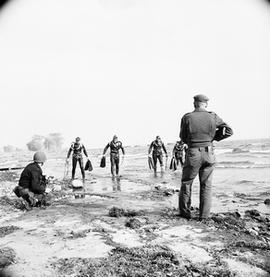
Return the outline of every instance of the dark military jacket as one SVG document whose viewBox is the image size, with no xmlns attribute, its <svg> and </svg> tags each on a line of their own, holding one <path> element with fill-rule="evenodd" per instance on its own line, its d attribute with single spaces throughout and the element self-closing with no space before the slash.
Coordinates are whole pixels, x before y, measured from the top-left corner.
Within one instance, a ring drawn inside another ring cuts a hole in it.
<svg viewBox="0 0 270 277">
<path fill-rule="evenodd" d="M 204 147 L 212 145 L 212 141 L 214 140 L 217 128 L 221 126 L 226 128 L 231 131 L 232 136 L 232 130 L 219 116 L 212 112 L 209 112 L 204 109 L 200 108 L 196 108 L 193 112 L 185 114 L 182 118 L 181 122 L 180 133 L 180 137 L 182 141 L 188 145 L 188 147 Z"/>
<path fill-rule="evenodd" d="M 34 162 L 26 166 L 24 170 L 22 172 L 19 181 L 19 186 L 29 189 L 32 192 L 36 194 L 41 194 L 45 192 L 46 187 L 45 178 L 42 174 L 42 170 L 38 163 Z"/>
</svg>

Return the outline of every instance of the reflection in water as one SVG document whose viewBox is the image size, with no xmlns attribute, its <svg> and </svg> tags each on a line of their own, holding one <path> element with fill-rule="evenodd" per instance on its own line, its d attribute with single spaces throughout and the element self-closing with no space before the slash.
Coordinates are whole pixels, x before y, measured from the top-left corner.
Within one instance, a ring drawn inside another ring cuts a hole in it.
<svg viewBox="0 0 270 277">
<path fill-rule="evenodd" d="M 85 189 L 84 187 L 76 188 L 73 187 L 73 191 L 75 199 L 81 198 L 85 198 Z"/>
<path fill-rule="evenodd" d="M 165 174 L 165 171 L 161 171 L 159 172 L 154 172 L 153 176 L 154 178 L 158 178 L 160 174 L 161 179 L 162 178 L 163 178 Z"/>
<path fill-rule="evenodd" d="M 113 185 L 113 190 L 114 192 L 119 191 L 121 191 L 121 184 L 120 177 L 112 177 Z"/>
</svg>

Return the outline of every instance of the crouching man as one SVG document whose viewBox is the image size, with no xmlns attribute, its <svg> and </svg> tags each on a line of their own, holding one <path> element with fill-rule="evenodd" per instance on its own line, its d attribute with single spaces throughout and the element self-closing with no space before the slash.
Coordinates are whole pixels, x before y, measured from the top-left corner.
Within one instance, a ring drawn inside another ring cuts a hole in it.
<svg viewBox="0 0 270 277">
<path fill-rule="evenodd" d="M 16 196 L 25 200 L 26 209 L 31 209 L 31 207 L 35 207 L 47 204 L 45 203 L 45 191 L 47 182 L 45 177 L 42 173 L 42 169 L 41 168 L 46 160 L 46 156 L 44 152 L 39 151 L 34 154 L 33 162 L 27 165 L 22 172 L 20 177 L 18 186 L 15 187 L 14 192 Z"/>
</svg>

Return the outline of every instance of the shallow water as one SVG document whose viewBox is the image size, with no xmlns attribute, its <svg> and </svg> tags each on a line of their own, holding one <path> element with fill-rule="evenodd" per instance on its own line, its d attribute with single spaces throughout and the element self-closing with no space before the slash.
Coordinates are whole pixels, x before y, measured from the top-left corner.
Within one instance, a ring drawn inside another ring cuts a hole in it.
<svg viewBox="0 0 270 277">
<path fill-rule="evenodd" d="M 263 140 L 264 141 L 241 142 L 243 141 L 221 143 L 217 144 L 215 152 L 217 161 L 213 182 L 213 205 L 212 212 L 229 211 L 237 210 L 241 212 L 247 209 L 256 209 L 265 214 L 270 214 L 270 206 L 267 206 L 263 203 L 266 198 L 270 198 L 270 140 Z M 174 172 L 167 169 L 165 173 L 158 172 L 156 176 L 149 170 L 147 162 L 147 147 L 144 146 L 140 147 L 130 147 L 126 148 L 127 155 L 124 162 L 121 167 L 121 176 L 120 180 L 112 180 L 110 174 L 110 169 L 109 158 L 107 158 L 107 167 L 104 169 L 99 167 L 101 150 L 89 150 L 91 160 L 94 168 L 93 172 L 86 172 L 86 178 L 85 191 L 87 194 L 96 193 L 102 194 L 119 193 L 124 195 L 126 193 L 137 193 L 151 189 L 158 185 L 176 189 L 180 189 L 181 183 L 181 168 Z M 48 154 L 49 158 L 43 169 L 45 174 L 60 179 L 64 178 L 65 152 L 58 154 Z M 19 152 L 16 154 L 8 154 L 1 157 L 1 166 L 19 165 L 23 165 L 22 160 L 27 160 L 31 157 L 32 153 L 25 153 Z M 199 185 L 198 178 L 195 178 L 193 186 L 192 204 L 198 207 L 199 195 Z M 178 204 L 178 197 L 177 193 L 172 198 L 168 197 L 167 200 L 169 206 L 177 208 Z M 168 145 L 168 152 L 171 153 L 173 145 Z M 77 168 L 77 178 L 81 178 L 79 168 Z M 169 166 L 170 158 L 167 163 Z"/>
</svg>

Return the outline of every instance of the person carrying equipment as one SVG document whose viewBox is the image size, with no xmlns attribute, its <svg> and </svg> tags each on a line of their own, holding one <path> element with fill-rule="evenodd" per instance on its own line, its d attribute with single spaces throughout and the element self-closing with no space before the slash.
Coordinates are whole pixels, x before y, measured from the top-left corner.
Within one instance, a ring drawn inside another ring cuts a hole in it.
<svg viewBox="0 0 270 277">
<path fill-rule="evenodd" d="M 14 187 L 14 192 L 18 198 L 22 197 L 25 201 L 25 205 L 28 210 L 32 207 L 44 205 L 46 204 L 45 194 L 46 186 L 48 182 L 42 172 L 41 166 L 42 167 L 46 160 L 46 156 L 44 152 L 39 151 L 34 154 L 33 158 L 33 162 L 27 165 L 22 172 L 20 177 L 18 186 Z"/>
<path fill-rule="evenodd" d="M 83 182 L 85 182 L 85 171 L 83 161 L 83 156 L 82 152 L 84 153 L 88 160 L 88 155 L 85 147 L 81 142 L 81 140 L 78 136 L 75 141 L 75 142 L 72 143 L 67 155 L 67 160 L 66 158 L 67 163 L 69 162 L 69 158 L 71 154 L 71 152 L 73 152 L 72 157 L 72 181 L 73 179 L 74 181 L 76 169 L 77 163 L 78 161 L 80 166 Z"/>
<path fill-rule="evenodd" d="M 180 162 L 182 168 L 184 163 L 186 151 L 188 147 L 187 146 L 182 140 L 179 141 L 177 141 L 173 149 L 173 154 L 172 152 L 173 157 L 175 157 L 177 165 L 178 166 Z"/>
<path fill-rule="evenodd" d="M 104 149 L 103 154 L 103 159 L 109 147 L 110 149 L 110 153 L 111 171 L 112 177 L 119 176 L 119 169 L 120 157 L 119 150 L 121 149 L 123 155 L 123 159 L 124 159 L 125 151 L 122 145 L 122 142 L 119 141 L 117 136 L 115 134 L 112 141 L 108 143 Z"/>
<path fill-rule="evenodd" d="M 157 168 L 157 161 L 159 161 L 161 168 L 162 173 L 164 171 L 163 166 L 163 150 L 167 159 L 168 157 L 167 151 L 164 144 L 159 136 L 156 136 L 156 138 L 150 145 L 148 152 L 148 157 L 151 157 L 151 153 L 152 151 L 152 155 L 154 166 L 154 171 L 156 174 Z"/>
<path fill-rule="evenodd" d="M 188 219 L 191 219 L 191 193 L 193 180 L 199 173 L 200 191 L 200 196 L 199 215 L 201 221 L 208 218 L 210 214 L 211 204 L 211 194 L 213 173 L 215 162 L 215 158 L 213 146 L 213 140 L 220 140 L 230 136 L 233 134 L 232 129 L 219 117 L 215 113 L 206 111 L 208 101 L 209 99 L 204 95 L 199 94 L 199 95 L 194 96 L 194 111 L 186 114 L 182 117 L 181 124 L 180 137 L 188 146 L 188 148 L 182 174 L 181 187 L 179 197 L 179 215 Z M 217 130 L 221 135 L 216 136 Z"/>
</svg>

